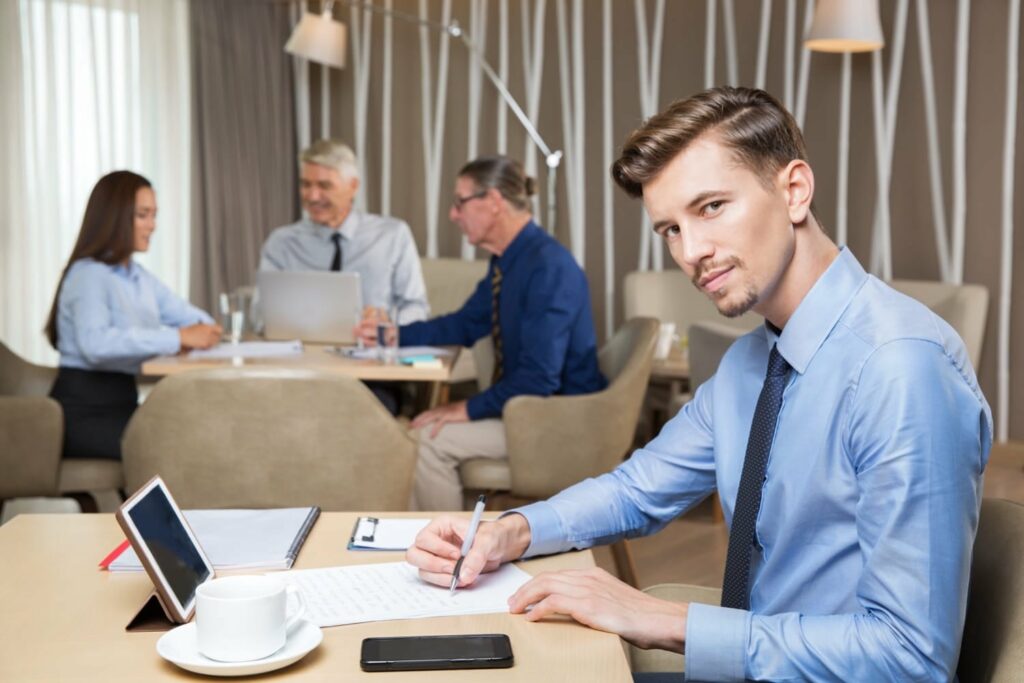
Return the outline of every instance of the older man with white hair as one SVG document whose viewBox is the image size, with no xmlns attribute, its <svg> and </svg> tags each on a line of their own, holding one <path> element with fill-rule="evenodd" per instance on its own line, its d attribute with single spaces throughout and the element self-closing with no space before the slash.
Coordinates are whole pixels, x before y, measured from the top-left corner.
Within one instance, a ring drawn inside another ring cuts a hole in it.
<svg viewBox="0 0 1024 683">
<path fill-rule="evenodd" d="M 360 184 L 358 168 L 354 154 L 348 146 L 336 140 L 319 140 L 300 153 L 300 194 L 305 215 L 298 222 L 274 229 L 262 247 L 259 270 L 311 270 L 357 272 L 360 276 L 364 305 L 396 312 L 399 324 L 405 324 L 425 320 L 430 313 L 418 254 L 412 233 L 407 223 L 398 219 L 367 213 L 354 208 L 353 201 Z M 395 383 L 369 382 L 368 386 L 394 415 L 398 412 L 400 395 Z"/>
<path fill-rule="evenodd" d="M 260 270 L 311 270 L 357 272 L 361 278 L 364 305 L 397 311 L 398 321 L 402 324 L 425 320 L 430 313 L 416 245 L 408 224 L 398 219 L 366 213 L 354 208 L 353 201 L 360 184 L 355 155 L 349 147 L 335 140 L 319 140 L 300 154 L 300 194 L 305 215 L 300 221 L 273 230 L 261 249 Z"/>
</svg>

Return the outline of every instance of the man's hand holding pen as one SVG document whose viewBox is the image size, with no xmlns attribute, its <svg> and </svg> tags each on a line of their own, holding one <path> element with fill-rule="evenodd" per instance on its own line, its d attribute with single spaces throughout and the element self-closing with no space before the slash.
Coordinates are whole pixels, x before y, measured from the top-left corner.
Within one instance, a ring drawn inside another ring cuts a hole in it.
<svg viewBox="0 0 1024 683">
<path fill-rule="evenodd" d="M 491 522 L 481 522 L 477 532 L 460 568 L 458 586 L 469 586 L 484 572 L 495 571 L 502 563 L 518 559 L 526 550 L 530 541 L 529 526 L 522 515 L 512 514 Z M 449 587 L 461 553 L 461 547 L 470 530 L 470 519 L 445 515 L 435 519 L 417 535 L 415 543 L 407 550 L 406 561 L 418 568 L 421 578 L 432 584 Z"/>
</svg>

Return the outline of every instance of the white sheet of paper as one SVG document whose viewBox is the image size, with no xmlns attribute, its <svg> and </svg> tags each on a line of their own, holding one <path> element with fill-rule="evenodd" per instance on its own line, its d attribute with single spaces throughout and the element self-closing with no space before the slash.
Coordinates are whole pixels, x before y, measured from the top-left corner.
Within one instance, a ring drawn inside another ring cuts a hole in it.
<svg viewBox="0 0 1024 683">
<path fill-rule="evenodd" d="M 398 562 L 290 571 L 273 574 L 278 578 L 296 586 L 301 594 L 307 610 L 306 618 L 321 627 L 376 621 L 503 612 L 508 610 L 507 599 L 532 577 L 514 565 L 506 564 L 494 572 L 483 574 L 473 585 L 458 589 L 451 595 L 447 587 L 434 586 L 420 579 L 416 569 L 406 562 Z"/>
<path fill-rule="evenodd" d="M 303 353 L 303 346 L 301 340 L 293 340 L 289 341 L 247 341 L 234 345 L 230 343 L 222 343 L 210 349 L 202 350 L 197 349 L 190 352 L 187 356 L 192 359 L 216 359 L 245 358 L 270 358 L 297 355 Z"/>
<path fill-rule="evenodd" d="M 398 351 L 398 358 L 404 358 L 415 356 L 426 356 L 431 355 L 440 357 L 451 355 L 451 351 L 446 349 L 428 346 L 410 346 L 408 347 L 400 347 Z M 374 347 L 367 348 L 345 347 L 342 352 L 347 356 L 356 359 L 365 360 L 378 358 L 378 349 Z"/>
</svg>

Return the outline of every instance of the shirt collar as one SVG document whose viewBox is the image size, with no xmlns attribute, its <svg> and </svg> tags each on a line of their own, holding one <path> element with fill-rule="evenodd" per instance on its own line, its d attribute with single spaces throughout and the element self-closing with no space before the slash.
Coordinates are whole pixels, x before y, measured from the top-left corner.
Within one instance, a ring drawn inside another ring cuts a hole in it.
<svg viewBox="0 0 1024 683">
<path fill-rule="evenodd" d="M 769 349 L 777 340 L 780 353 L 797 372 L 803 374 L 813 358 L 867 278 L 867 273 L 847 247 L 843 247 L 838 256 L 807 293 L 779 336 L 766 324 L 764 328 Z"/>
<path fill-rule="evenodd" d="M 535 222 L 531 219 L 519 232 L 505 250 L 500 257 L 492 257 L 492 262 L 496 263 L 501 268 L 503 272 L 507 272 L 509 268 L 518 256 L 525 251 L 531 242 L 535 239 L 538 234 L 543 234 L 539 227 Z"/>
<path fill-rule="evenodd" d="M 116 263 L 109 266 L 112 271 L 119 276 L 129 280 L 137 280 L 139 273 L 139 267 L 132 258 L 129 258 L 127 263 Z"/>
<path fill-rule="evenodd" d="M 330 241 L 332 236 L 335 232 L 339 232 L 343 237 L 347 241 L 352 239 L 362 221 L 362 213 L 357 210 L 353 207 L 337 230 L 328 226 L 314 222 L 306 215 L 303 216 L 303 224 L 311 233 L 325 241 Z"/>
</svg>

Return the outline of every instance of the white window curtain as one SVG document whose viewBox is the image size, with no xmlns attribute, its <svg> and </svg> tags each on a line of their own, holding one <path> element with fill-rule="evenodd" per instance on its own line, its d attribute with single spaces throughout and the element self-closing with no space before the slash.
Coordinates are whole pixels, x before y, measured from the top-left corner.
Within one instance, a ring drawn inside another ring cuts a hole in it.
<svg viewBox="0 0 1024 683">
<path fill-rule="evenodd" d="M 91 188 L 103 174 L 124 168 L 142 174 L 154 184 L 159 208 L 158 226 L 149 252 L 136 258 L 178 294 L 188 295 L 189 240 L 190 102 L 187 0 L 3 0 L 0 4 L 0 196 L 0 340 L 34 362 L 53 364 L 58 358 L 41 334 L 60 274 L 73 247 Z"/>
</svg>

